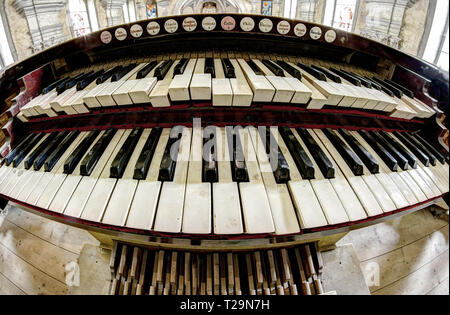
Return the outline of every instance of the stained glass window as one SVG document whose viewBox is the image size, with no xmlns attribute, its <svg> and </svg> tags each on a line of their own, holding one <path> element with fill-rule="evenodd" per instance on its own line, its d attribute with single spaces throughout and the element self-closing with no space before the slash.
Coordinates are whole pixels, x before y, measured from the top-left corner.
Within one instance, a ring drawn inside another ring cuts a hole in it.
<svg viewBox="0 0 450 315">
<path fill-rule="evenodd" d="M 91 32 L 88 15 L 87 9 L 84 0 L 69 0 L 68 4 L 69 8 L 70 26 L 72 30 L 75 37 L 83 36 Z"/>
<path fill-rule="evenodd" d="M 333 27 L 341 29 L 349 32 L 352 31 L 353 24 L 355 17 L 356 10 L 357 0 L 337 0 L 335 4 L 333 23 Z"/>
<path fill-rule="evenodd" d="M 272 1 L 262 1 L 261 6 L 261 13 L 262 15 L 266 15 L 271 16 L 272 14 Z"/>
<path fill-rule="evenodd" d="M 157 6 L 156 2 L 152 0 L 148 0 L 146 3 L 146 7 L 147 17 L 150 18 L 156 18 L 157 16 Z"/>
</svg>

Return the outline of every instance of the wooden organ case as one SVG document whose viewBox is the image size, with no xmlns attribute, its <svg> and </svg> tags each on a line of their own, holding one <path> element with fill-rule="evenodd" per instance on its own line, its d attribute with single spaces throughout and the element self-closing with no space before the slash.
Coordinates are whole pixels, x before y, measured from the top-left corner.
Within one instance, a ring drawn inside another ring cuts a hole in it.
<svg viewBox="0 0 450 315">
<path fill-rule="evenodd" d="M 195 255 L 196 263 L 214 269 L 253 265 L 256 273 L 265 264 L 271 282 L 277 265 L 285 266 L 303 255 L 310 258 L 309 270 L 320 269 L 320 259 L 311 257 L 329 248 L 349 231 L 425 208 L 448 196 L 448 132 L 444 112 L 448 110 L 448 74 L 423 61 L 377 42 L 326 26 L 275 17 L 228 14 L 165 17 L 111 27 L 49 48 L 5 69 L 0 76 L 3 133 L 0 174 L 0 202 L 11 201 L 27 211 L 88 230 L 106 246 L 113 247 L 119 258 L 110 265 L 123 278 L 125 259 L 148 259 L 154 271 Z M 193 292 L 192 284 L 165 287 L 163 278 L 152 285 L 153 294 Z M 233 292 L 239 290 L 223 277 L 224 285 L 203 290 Z M 256 284 L 248 292 L 263 290 L 263 276 L 258 274 Z M 203 144 L 213 143 L 209 154 L 201 159 Z M 153 252 L 136 247 L 130 252 L 132 245 L 149 247 Z M 298 292 L 289 281 L 287 292 Z M 315 277 L 316 293 L 322 293 Z M 175 158 L 169 152 L 174 148 Z"/>
</svg>

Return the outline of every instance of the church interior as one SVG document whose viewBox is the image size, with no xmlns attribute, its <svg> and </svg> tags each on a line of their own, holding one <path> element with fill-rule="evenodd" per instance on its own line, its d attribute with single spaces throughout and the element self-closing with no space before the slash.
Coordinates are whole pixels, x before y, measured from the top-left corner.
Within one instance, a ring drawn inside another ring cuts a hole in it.
<svg viewBox="0 0 450 315">
<path fill-rule="evenodd" d="M 0 295 L 215 295 L 328 295 L 449 295 L 449 144 L 448 140 L 449 38 L 449 2 L 443 0 L 0 0 Z M 208 154 L 204 154 L 207 141 L 213 143 Z M 220 160 L 222 149 L 226 157 L 236 161 Z"/>
</svg>

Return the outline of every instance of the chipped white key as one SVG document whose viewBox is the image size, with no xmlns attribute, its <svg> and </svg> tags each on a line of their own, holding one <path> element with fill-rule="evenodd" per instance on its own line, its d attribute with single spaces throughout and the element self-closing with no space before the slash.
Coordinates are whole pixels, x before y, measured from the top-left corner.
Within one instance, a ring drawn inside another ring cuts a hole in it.
<svg viewBox="0 0 450 315">
<path fill-rule="evenodd" d="M 117 130 L 115 134 L 107 147 L 98 161 L 95 167 L 90 176 L 83 176 L 79 184 L 73 194 L 64 210 L 64 214 L 69 216 L 76 217 L 80 217 L 83 210 L 99 177 L 100 177 L 106 166 L 110 165 L 111 161 L 115 156 L 120 149 L 121 148 L 117 146 L 125 131 L 124 129 L 120 129 L 122 130 Z"/>
<path fill-rule="evenodd" d="M 216 138 L 218 166 L 218 174 L 219 178 L 218 182 L 213 183 L 213 211 L 214 233 L 217 234 L 239 234 L 243 233 L 243 226 L 240 201 L 238 184 L 232 180 L 230 157 L 228 142 L 225 131 L 225 128 L 219 128 L 216 133 Z"/>
<path fill-rule="evenodd" d="M 173 181 L 169 182 L 164 182 L 162 186 L 155 221 L 154 230 L 160 232 L 170 232 L 177 233 L 181 231 L 182 225 L 182 219 L 186 185 L 188 166 L 188 162 L 190 154 L 191 132 L 190 128 L 183 128 L 180 144 Z"/>
<path fill-rule="evenodd" d="M 297 219 L 294 207 L 291 200 L 287 186 L 284 184 L 277 184 L 271 165 L 266 153 L 266 148 L 257 129 L 251 126 L 249 130 L 252 140 L 254 149 L 256 153 L 264 184 L 265 185 L 268 198 L 270 205 L 275 228 L 275 233 L 281 235 L 301 232 Z M 275 136 L 277 138 L 278 131 Z"/>
<path fill-rule="evenodd" d="M 191 150 L 187 178 L 186 191 L 183 214 L 182 227 L 182 233 L 207 234 L 211 233 L 211 218 L 212 214 L 211 205 L 211 184 L 208 182 L 202 182 L 203 141 L 202 128 L 194 125 L 192 132 Z"/>
<path fill-rule="evenodd" d="M 128 214 L 134 195 L 138 182 L 137 180 L 133 179 L 135 165 L 150 134 L 151 130 L 148 128 L 143 130 L 142 134 L 132 154 L 124 172 L 122 178 L 118 179 L 103 217 L 102 223 L 119 226 L 125 225 L 128 215 Z"/>
</svg>

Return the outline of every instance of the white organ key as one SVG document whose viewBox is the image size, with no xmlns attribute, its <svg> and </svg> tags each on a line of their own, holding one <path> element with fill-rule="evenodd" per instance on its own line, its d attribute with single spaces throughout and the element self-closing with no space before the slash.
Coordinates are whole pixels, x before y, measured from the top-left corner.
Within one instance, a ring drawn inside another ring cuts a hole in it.
<svg viewBox="0 0 450 315">
<path fill-rule="evenodd" d="M 49 182 L 47 186 L 37 202 L 36 205 L 37 206 L 44 209 L 49 209 L 51 203 L 58 192 L 61 186 L 64 182 L 67 176 L 64 172 L 64 164 L 67 157 L 66 157 L 59 166 L 54 175 Z M 81 141 L 87 136 L 89 132 L 82 132 L 82 136 Z"/>
<path fill-rule="evenodd" d="M 211 206 L 211 184 L 208 182 L 202 182 L 203 141 L 202 127 L 193 126 L 192 134 L 191 149 L 188 169 L 186 189 L 183 215 L 182 226 L 182 233 L 207 234 L 211 233 L 211 217 L 212 213 Z"/>
<path fill-rule="evenodd" d="M 341 165 L 335 162 L 339 155 L 331 154 L 327 154 L 327 149 L 331 149 L 332 145 L 325 136 L 320 129 L 316 129 L 312 130 L 307 130 L 321 148 L 324 151 L 335 166 L 335 178 L 330 179 L 331 182 L 345 209 L 350 220 L 355 221 L 364 219 L 368 216 L 378 215 L 383 213 L 380 207 L 372 195 L 371 201 L 375 203 L 375 204 L 366 208 L 364 206 L 361 202 L 361 199 L 344 175 L 340 167 Z M 365 192 L 369 192 L 366 186 Z M 365 208 L 370 210 L 366 212 Z"/>
<path fill-rule="evenodd" d="M 55 176 L 61 177 L 62 173 L 62 169 L 65 161 L 72 152 L 78 145 L 86 135 L 88 132 L 81 132 L 76 138 L 73 142 L 60 158 L 57 163 L 53 167 L 51 172 L 42 172 L 44 173 L 34 185 L 31 189 L 31 192 L 25 201 L 29 204 L 39 206 L 38 202 L 42 197 L 42 201 L 41 205 L 48 206 L 48 199 L 52 199 L 54 194 L 56 193 L 55 189 L 49 186 L 49 185 Z M 44 167 L 40 168 L 43 170 Z"/>
<path fill-rule="evenodd" d="M 334 86 L 327 82 L 323 81 L 321 81 L 317 79 L 305 71 L 302 71 L 302 76 L 322 94 L 327 98 L 327 100 L 326 104 L 329 105 L 337 106 L 342 99 L 343 99 L 343 95 Z"/>
<path fill-rule="evenodd" d="M 230 78 L 230 84 L 232 89 L 233 97 L 232 106 L 250 106 L 253 99 L 253 93 L 239 64 L 236 59 L 230 59 L 230 61 L 233 66 L 235 70 L 235 74 L 236 78 Z"/>
<path fill-rule="evenodd" d="M 170 82 L 172 81 L 174 70 L 175 67 L 180 60 L 178 59 L 172 64 L 169 70 L 163 80 L 157 82 L 150 94 L 150 100 L 153 107 L 166 107 L 170 106 L 169 91 Z"/>
<path fill-rule="evenodd" d="M 361 145 L 364 146 L 367 151 L 375 157 L 379 164 L 379 173 L 375 175 L 388 193 L 390 197 L 395 204 L 398 210 L 408 206 L 408 202 L 402 192 L 396 184 L 393 179 L 389 174 L 391 173 L 387 166 L 386 166 L 384 162 L 368 144 L 356 131 L 351 131 L 351 132 Z"/>
<path fill-rule="evenodd" d="M 101 174 L 96 182 L 81 214 L 82 219 L 96 222 L 100 222 L 103 217 L 104 212 L 107 206 L 117 181 L 117 178 L 110 178 L 110 166 L 118 152 L 132 131 L 131 129 L 127 129 L 124 133 L 117 145 L 113 153 L 108 161 Z"/>
<path fill-rule="evenodd" d="M 421 183 L 421 178 L 425 182 L 426 186 L 422 184 L 421 186 L 424 192 L 430 199 L 438 196 L 442 194 L 441 190 L 439 189 L 437 185 L 439 181 L 435 174 L 418 159 L 417 158 L 418 167 L 414 170 L 409 170 L 411 176 L 415 179 L 417 183 Z M 404 150 L 415 156 L 402 142 L 401 140 L 396 137 L 393 133 L 389 133 L 391 137 L 392 137 L 402 146 Z M 425 189 L 427 185 L 429 189 Z"/>
<path fill-rule="evenodd" d="M 237 132 L 236 137 L 239 137 L 241 142 L 249 179 L 249 182 L 240 182 L 239 185 L 243 216 L 245 224 L 245 231 L 250 234 L 269 233 L 275 232 L 275 228 L 270 205 L 261 175 L 252 142 L 248 130 L 239 128 L 235 131 Z"/>
<path fill-rule="evenodd" d="M 77 92 L 76 87 L 72 87 L 68 89 L 67 89 L 62 93 L 57 96 L 47 103 L 51 108 L 58 112 L 63 112 L 64 110 L 62 106 L 62 105 L 72 97 Z"/>
<path fill-rule="evenodd" d="M 147 230 L 151 230 L 153 225 L 161 187 L 161 183 L 158 179 L 159 170 L 164 151 L 170 135 L 170 128 L 164 128 L 162 131 L 150 165 L 146 179 L 139 181 L 129 213 L 126 225 L 128 227 Z"/>
<path fill-rule="evenodd" d="M 211 100 L 212 79 L 210 73 L 204 73 L 205 62 L 205 58 L 198 58 L 197 61 L 190 85 L 190 94 L 192 100 Z"/>
<path fill-rule="evenodd" d="M 397 172 L 388 172 L 390 171 L 385 164 L 383 160 L 379 162 L 384 166 L 384 168 L 388 173 L 394 183 L 395 183 L 402 193 L 409 205 L 413 205 L 418 203 L 418 200 L 412 190 L 418 188 L 411 179 L 408 175 L 408 173 L 405 173 L 399 166 Z M 379 156 L 375 156 L 376 158 Z"/>
<path fill-rule="evenodd" d="M 303 83 L 298 79 L 293 77 L 288 73 L 284 71 L 285 75 L 284 79 L 294 90 L 294 95 L 291 100 L 291 103 L 298 104 L 307 104 L 310 99 L 311 99 L 312 91 Z"/>
<path fill-rule="evenodd" d="M 125 82 L 133 77 L 141 68 L 145 66 L 145 64 L 138 64 L 135 68 L 130 71 L 120 79 L 117 81 L 107 83 L 105 88 L 100 91 L 95 97 L 101 105 L 102 107 L 113 106 L 118 105 L 115 101 L 113 96 L 116 90 L 118 90 Z"/>
<path fill-rule="evenodd" d="M 378 202 L 384 212 L 390 212 L 395 210 L 396 206 L 391 199 L 389 195 L 381 184 L 379 180 L 375 175 L 370 173 L 366 166 L 363 163 L 363 175 L 358 177 L 354 175 L 350 169 L 347 164 L 342 158 L 336 150 L 336 154 L 332 153 L 333 156 L 340 166 L 347 178 L 352 184 L 353 188 L 358 195 L 363 205 L 372 208 L 369 213 L 375 213 L 378 211 L 373 208 L 377 206 L 371 203 L 370 192 L 371 192 Z M 330 143 L 330 146 L 326 146 L 328 150 L 333 150 L 334 148 Z M 370 191 L 368 192 L 363 188 L 366 184 Z M 363 183 L 359 184 L 358 178 L 362 178 Z M 346 143 L 347 143 L 341 136 L 340 138 Z"/>
<path fill-rule="evenodd" d="M 146 77 L 141 79 L 137 80 L 137 84 L 132 87 L 129 91 L 128 94 L 134 104 L 150 103 L 151 99 L 150 98 L 150 94 L 157 82 L 157 78 L 154 76 L 155 70 L 163 61 L 157 63 L 155 67 L 148 73 Z"/>
<path fill-rule="evenodd" d="M 43 136 L 35 146 L 29 152 L 26 157 L 24 157 L 20 164 L 13 168 L 10 176 L 7 182 L 0 184 L 0 193 L 15 198 L 17 191 L 23 187 L 23 185 L 19 183 L 30 175 L 29 171 L 25 169 L 25 161 L 32 153 L 45 139 L 49 134 Z"/>
<path fill-rule="evenodd" d="M 265 75 L 265 77 L 272 85 L 275 89 L 275 94 L 271 102 L 289 103 L 294 95 L 294 90 L 291 85 L 287 84 L 283 77 L 279 77 L 274 75 L 261 61 L 256 59 L 251 59 Z"/>
<path fill-rule="evenodd" d="M 192 75 L 194 71 L 196 62 L 196 58 L 190 58 L 188 62 L 183 73 L 175 75 L 169 86 L 169 93 L 171 101 L 186 101 L 190 100 L 189 87 L 191 81 Z"/>
<path fill-rule="evenodd" d="M 216 137 L 218 168 L 218 174 L 219 178 L 218 182 L 213 183 L 213 211 L 214 233 L 217 234 L 239 234 L 243 233 L 243 227 L 240 201 L 238 184 L 232 180 L 229 148 L 225 128 L 221 127 L 216 132 Z"/>
<path fill-rule="evenodd" d="M 238 58 L 237 60 L 253 92 L 253 102 L 271 102 L 275 94 L 275 89 L 269 81 L 265 77 L 260 75 L 256 75 L 254 72 L 244 59 Z"/>
<path fill-rule="evenodd" d="M 143 130 L 142 134 L 134 150 L 123 174 L 122 178 L 118 179 L 104 214 L 102 221 L 102 223 L 119 226 L 125 225 L 138 182 L 137 180 L 133 179 L 135 165 L 150 134 L 151 130 L 152 129 L 148 128 Z"/>
<path fill-rule="evenodd" d="M 223 69 L 221 60 L 218 58 L 214 58 L 215 78 L 212 78 L 212 102 L 213 106 L 231 106 L 233 101 L 233 91 L 231 86 L 230 79 L 226 78 Z"/>
<path fill-rule="evenodd" d="M 84 154 L 75 168 L 72 174 L 67 174 L 64 181 L 59 188 L 58 191 L 51 202 L 49 209 L 55 212 L 62 213 L 66 207 L 72 196 L 75 190 L 79 184 L 82 178 L 80 171 L 80 167 L 81 163 L 86 155 L 100 138 L 103 135 L 104 131 L 101 131 L 96 138 L 91 144 Z"/>
<path fill-rule="evenodd" d="M 92 191 L 94 187 L 106 166 L 110 165 L 111 161 L 115 156 L 120 148 L 118 144 L 120 140 L 124 134 L 125 130 L 121 129 L 122 130 L 117 130 L 115 134 L 107 147 L 100 158 L 90 176 L 83 176 L 78 186 L 74 192 L 70 200 L 64 210 L 64 214 L 69 216 L 76 217 L 80 217 Z"/>
<path fill-rule="evenodd" d="M 154 230 L 161 232 L 171 232 L 178 233 L 181 231 L 182 223 L 183 205 L 184 205 L 186 182 L 188 167 L 188 162 L 190 154 L 191 132 L 190 128 L 183 128 L 175 171 L 173 181 L 169 182 L 164 182 L 162 186 L 155 221 Z"/>
<path fill-rule="evenodd" d="M 149 96 L 151 92 L 155 86 L 158 80 L 154 77 L 147 77 L 142 79 L 138 80 L 137 84 L 129 91 L 129 95 L 131 99 L 134 104 L 148 103 L 150 102 L 150 98 Z"/>
<path fill-rule="evenodd" d="M 21 112 L 22 112 L 28 117 L 34 116 L 38 116 L 39 114 L 34 108 L 35 104 L 41 99 L 45 96 L 41 94 L 39 94 L 28 102 L 26 105 L 21 108 Z"/>
<path fill-rule="evenodd" d="M 332 182 L 324 177 L 312 156 L 303 141 L 294 128 L 291 128 L 291 130 L 298 141 L 304 149 L 308 155 L 314 166 L 315 172 L 315 178 L 310 180 L 311 185 L 317 197 L 329 224 L 338 224 L 348 222 L 349 220 L 347 213 L 334 188 Z"/>
<path fill-rule="evenodd" d="M 291 200 L 288 188 L 285 184 L 277 184 L 270 162 L 267 156 L 264 144 L 257 129 L 253 127 L 250 127 L 249 132 L 253 143 L 253 147 L 256 153 L 264 184 L 266 188 L 267 196 L 269 201 L 275 228 L 275 233 L 281 235 L 301 232 L 297 219 L 294 207 Z M 277 138 L 278 132 L 275 133 L 275 139 Z"/>
<path fill-rule="evenodd" d="M 18 199 L 19 195 L 29 182 L 35 173 L 32 168 L 27 169 L 29 170 L 23 169 L 25 168 L 24 161 L 27 159 L 25 158 L 22 163 L 23 172 L 22 173 L 19 169 L 18 175 L 18 179 L 16 184 L 10 191 L 7 195 L 15 199 Z M 38 145 L 39 145 L 51 134 L 46 134 L 41 140 Z M 31 154 L 37 147 L 37 146 L 30 152 Z"/>
<path fill-rule="evenodd" d="M 288 186 L 301 228 L 305 229 L 319 227 L 327 225 L 327 221 L 319 202 L 309 180 L 304 180 L 301 176 L 291 155 L 282 137 L 277 138 L 279 147 L 285 158 L 290 170 L 290 181 L 288 182 Z"/>
<path fill-rule="evenodd" d="M 308 109 L 321 109 L 324 105 L 328 105 L 327 98 L 302 75 L 302 78 L 300 82 L 310 91 L 311 91 L 310 100 L 307 106 Z M 288 61 L 290 60 L 285 60 L 289 65 L 297 69 L 298 70 L 303 74 L 303 70 L 298 67 L 297 65 L 292 62 Z"/>
<path fill-rule="evenodd" d="M 380 186 L 370 187 L 364 180 L 364 176 L 370 175 L 364 164 L 364 175 L 360 176 L 355 176 L 345 161 L 333 145 L 329 141 L 327 137 L 319 130 L 314 130 L 315 134 L 321 140 L 317 141 L 324 151 L 328 151 L 329 155 L 334 161 L 336 166 L 335 171 L 336 177 L 344 176 L 354 191 L 365 210 L 368 216 L 375 216 L 383 213 L 382 207 L 380 206 L 370 188 L 375 188 L 379 190 Z M 383 189 L 380 193 L 385 194 L 385 198 L 389 198 Z M 346 202 L 342 198 L 341 201 Z M 346 207 L 348 212 L 349 207 Z"/>
</svg>

